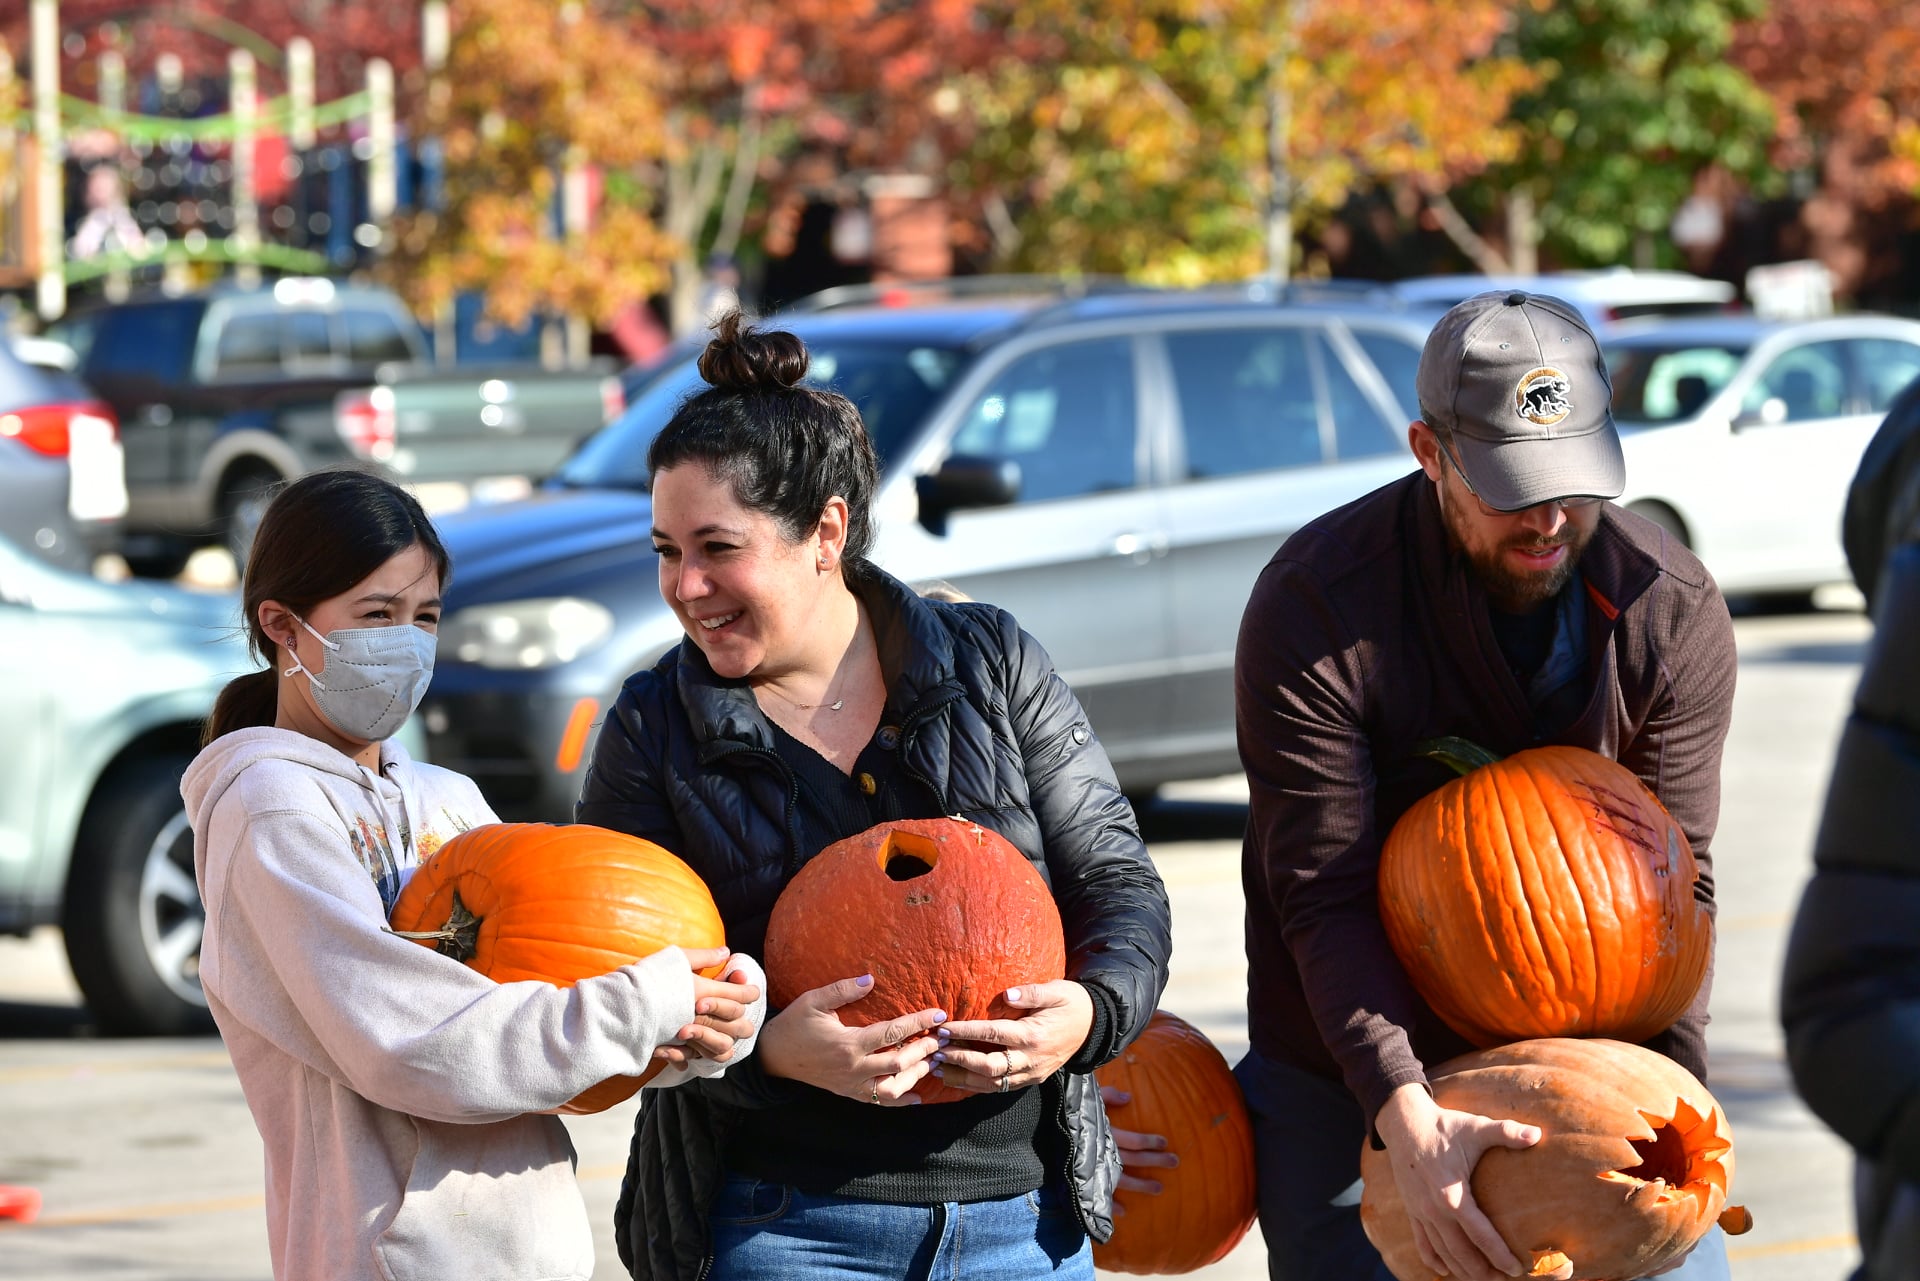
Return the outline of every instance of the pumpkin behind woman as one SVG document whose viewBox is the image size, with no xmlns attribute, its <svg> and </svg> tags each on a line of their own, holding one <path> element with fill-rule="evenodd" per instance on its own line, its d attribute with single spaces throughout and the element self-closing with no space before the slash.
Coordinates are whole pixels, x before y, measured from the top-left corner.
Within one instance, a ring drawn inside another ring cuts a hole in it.
<svg viewBox="0 0 1920 1281">
<path fill-rule="evenodd" d="M 671 946 L 699 949 L 725 946 L 725 930 L 706 884 L 682 860 L 652 842 L 587 825 L 491 824 L 472 829 L 450 840 L 417 869 L 397 899 L 389 928 L 461 961 L 500 983 L 538 979 L 566 988 L 581 979 L 605 974 Z M 571 1114 L 599 1112 L 627 1099 L 664 1067 L 657 1063 L 641 1076 L 616 1076 L 584 1092 L 556 1111 Z M 701 972 L 715 978 L 723 966 Z"/>
</svg>

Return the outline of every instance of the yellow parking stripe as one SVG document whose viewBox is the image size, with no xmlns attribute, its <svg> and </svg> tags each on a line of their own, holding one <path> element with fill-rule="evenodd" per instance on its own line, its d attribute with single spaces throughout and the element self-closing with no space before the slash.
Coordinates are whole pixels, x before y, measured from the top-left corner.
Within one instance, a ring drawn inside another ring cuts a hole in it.
<svg viewBox="0 0 1920 1281">
<path fill-rule="evenodd" d="M 1727 1254 L 1730 1261 L 1794 1254 L 1858 1248 L 1858 1240 L 1854 1233 L 1773 1243 L 1728 1247 Z"/>
<path fill-rule="evenodd" d="M 0 1084 L 6 1084 L 187 1068 L 221 1067 L 230 1065 L 230 1057 L 223 1051 L 100 1063 L 96 1062 L 57 1064 L 0 1070 Z"/>
<path fill-rule="evenodd" d="M 42 1215 L 30 1223 L 11 1223 L 0 1221 L 0 1232 L 124 1223 L 161 1218 L 172 1218 L 264 1207 L 263 1194 L 248 1195 L 186 1202 L 173 1202 L 95 1211 Z"/>
</svg>

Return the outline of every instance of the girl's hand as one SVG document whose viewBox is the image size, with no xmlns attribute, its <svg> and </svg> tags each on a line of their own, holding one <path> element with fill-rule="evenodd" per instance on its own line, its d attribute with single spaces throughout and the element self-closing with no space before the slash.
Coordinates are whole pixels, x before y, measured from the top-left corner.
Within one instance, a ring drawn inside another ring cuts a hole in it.
<svg viewBox="0 0 1920 1281">
<path fill-rule="evenodd" d="M 930 1071 L 929 1059 L 946 1043 L 945 1012 L 935 1009 L 922 1010 L 882 1023 L 857 1028 L 844 1025 L 835 1012 L 872 992 L 871 975 L 831 983 L 804 993 L 765 1025 L 756 1053 L 768 1074 L 798 1080 L 858 1101 L 888 1106 L 917 1105 L 921 1100 L 908 1092 Z"/>
<path fill-rule="evenodd" d="M 738 1043 L 752 1038 L 756 1030 L 752 1011 L 761 994 L 758 986 L 749 981 L 750 971 L 733 967 L 718 980 L 704 978 L 697 971 L 735 960 L 725 948 L 695 950 L 687 953 L 689 967 L 694 970 L 695 1021 L 678 1031 L 675 1038 L 684 1044 L 657 1046 L 652 1058 L 672 1066 L 683 1066 L 690 1058 L 701 1057 L 724 1063 L 731 1058 Z"/>
<path fill-rule="evenodd" d="M 1179 1157 L 1167 1150 L 1167 1141 L 1164 1136 L 1122 1129 L 1114 1126 L 1112 1130 L 1122 1164 L 1122 1172 L 1117 1185 L 1119 1189 L 1150 1195 L 1159 1195 L 1163 1190 L 1163 1185 L 1149 1173 L 1155 1168 L 1168 1169 L 1178 1167 Z M 1131 1094 L 1108 1086 L 1101 1086 L 1102 1096 L 1109 1113 L 1131 1102 Z M 1125 1214 L 1124 1208 L 1116 1199 L 1112 1210 L 1116 1218 Z"/>
<path fill-rule="evenodd" d="M 987 1094 L 1023 1088 L 1047 1080 L 1080 1050 L 1093 1023 L 1092 999 L 1078 982 L 1064 979 L 1010 988 L 1006 994 L 1007 1003 L 1026 1012 L 1013 1019 L 971 1020 L 949 1023 L 945 1029 L 954 1043 L 933 1056 L 944 1084 Z"/>
</svg>

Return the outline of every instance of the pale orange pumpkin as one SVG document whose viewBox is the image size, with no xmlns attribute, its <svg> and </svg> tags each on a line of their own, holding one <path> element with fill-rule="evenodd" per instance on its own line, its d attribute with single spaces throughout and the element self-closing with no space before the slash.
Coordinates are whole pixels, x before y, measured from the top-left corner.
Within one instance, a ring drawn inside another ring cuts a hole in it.
<svg viewBox="0 0 1920 1281">
<path fill-rule="evenodd" d="M 1699 873 L 1685 834 L 1651 792 L 1628 769 L 1594 752 L 1568 747 L 1531 748 L 1499 761 L 1460 740 L 1440 740 L 1432 751 L 1467 771 L 1408 809 L 1392 829 L 1379 856 L 1379 912 L 1391 945 L 1416 988 L 1443 1020 L 1477 1046 L 1541 1037 L 1598 1035 L 1641 1042 L 1671 1025 L 1689 1007 L 1705 976 L 1713 943 L 1712 917 L 1693 892 Z"/>
<path fill-rule="evenodd" d="M 391 913 L 390 929 L 461 961 L 500 983 L 537 979 L 568 988 L 581 979 L 605 974 L 670 946 L 701 949 L 725 946 L 725 928 L 705 883 L 682 860 L 652 842 L 589 825 L 495 824 L 475 828 L 448 841 L 414 872 Z M 663 1068 L 657 1061 L 640 1076 L 617 1076 L 588 1089 L 555 1111 L 570 1114 L 596 1113 L 625 1100 Z M 716 978 L 724 965 L 702 972 Z"/>
<path fill-rule="evenodd" d="M 1095 1266 L 1108 1271 L 1141 1274 L 1183 1274 L 1223 1259 L 1249 1230 L 1256 1212 L 1256 1188 L 1252 1131 L 1240 1088 L 1222 1054 L 1202 1032 L 1162 1009 L 1127 1049 L 1095 1074 L 1100 1085 L 1126 1091 L 1131 1100 L 1113 1113 L 1113 1123 L 1123 1129 L 1164 1136 L 1180 1164 L 1148 1173 L 1163 1186 L 1159 1195 L 1119 1189 L 1113 1197 L 1119 1208 L 1111 1240 L 1094 1248 Z"/>
<path fill-rule="evenodd" d="M 1734 1170 L 1733 1142 L 1726 1115 L 1704 1086 L 1685 1069 L 1655 1052 L 1614 1040 L 1551 1038 L 1521 1042 L 1452 1059 L 1429 1075 L 1434 1097 L 1442 1107 L 1539 1126 L 1543 1138 L 1529 1149 L 1490 1148 L 1480 1159 L 1470 1182 L 1474 1200 L 1530 1275 L 1543 1276 L 1570 1262 L 1573 1281 L 1634 1281 L 1678 1260 L 1717 1222 L 1733 1233 L 1751 1223 L 1744 1209 L 1726 1205 Z M 1367 1235 L 1399 1281 L 1436 1281 L 1436 1274 L 1421 1262 L 1388 1155 L 1363 1142 L 1361 1219 Z"/>
<path fill-rule="evenodd" d="M 865 1026 L 924 1009 L 943 1009 L 952 1021 L 1020 1017 L 1003 997 L 1010 987 L 1059 979 L 1066 973 L 1064 935 L 1057 906 L 1045 881 L 1016 847 L 991 829 L 957 818 L 889 821 L 824 849 L 801 868 L 775 902 L 767 927 L 765 959 L 772 1006 L 782 1009 L 807 990 L 871 973 L 872 992 L 837 1009 L 847 1026 Z M 914 1088 L 924 1103 L 949 1102 L 974 1096 L 927 1075 Z"/>
</svg>

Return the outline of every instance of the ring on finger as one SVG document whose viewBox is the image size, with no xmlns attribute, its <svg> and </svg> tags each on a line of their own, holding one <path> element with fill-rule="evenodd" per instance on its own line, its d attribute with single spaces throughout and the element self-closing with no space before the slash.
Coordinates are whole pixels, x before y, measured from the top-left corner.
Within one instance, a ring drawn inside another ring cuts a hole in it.
<svg viewBox="0 0 1920 1281">
<path fill-rule="evenodd" d="M 877 1082 L 870 1082 L 870 1102 L 877 1105 L 880 1101 Z"/>
<path fill-rule="evenodd" d="M 1010 1086 L 1010 1074 L 1004 1074 L 998 1078 L 996 1092 L 1003 1094 L 1009 1090 Z"/>
</svg>

